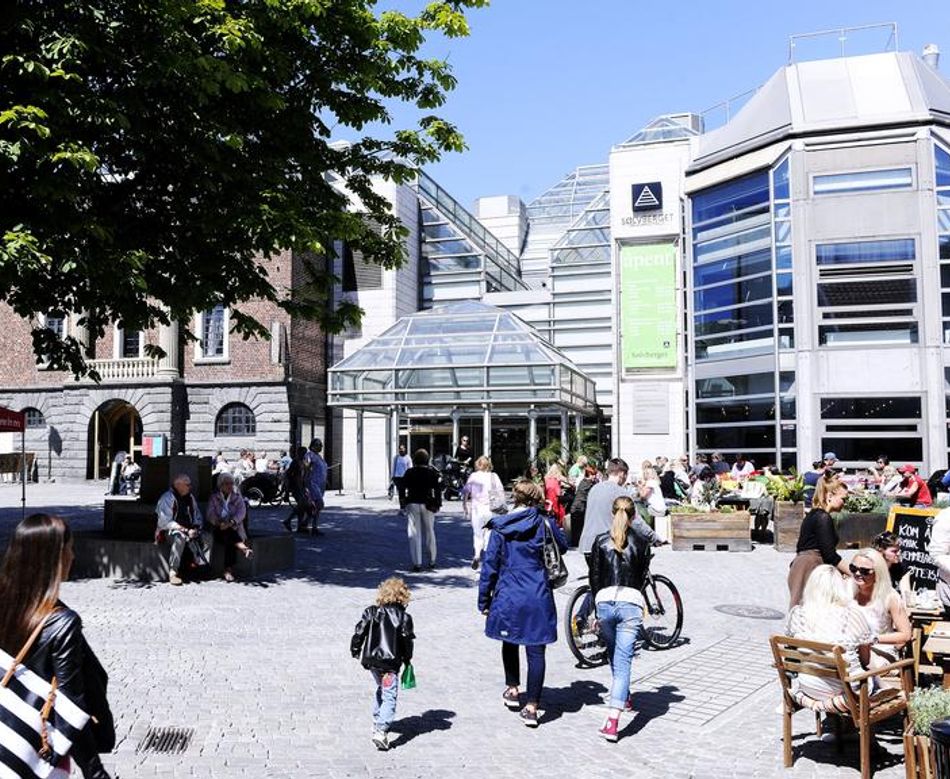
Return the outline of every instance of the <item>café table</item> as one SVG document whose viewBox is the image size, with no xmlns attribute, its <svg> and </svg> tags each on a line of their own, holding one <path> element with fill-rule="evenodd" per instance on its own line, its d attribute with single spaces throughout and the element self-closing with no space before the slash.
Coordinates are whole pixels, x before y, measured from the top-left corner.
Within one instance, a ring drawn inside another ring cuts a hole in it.
<svg viewBox="0 0 950 779">
<path fill-rule="evenodd" d="M 945 686 L 949 683 L 948 668 L 943 661 L 944 656 L 950 662 L 950 641 L 943 638 L 944 628 L 939 627 L 944 625 L 950 638 L 950 623 L 942 621 L 945 612 L 942 607 L 933 608 L 921 605 L 909 607 L 909 615 L 912 626 L 912 649 L 914 661 L 914 676 L 916 682 L 921 673 L 939 675 L 943 677 Z M 931 646 L 931 635 L 940 628 L 940 633 Z M 931 654 L 933 661 L 924 656 L 924 652 Z"/>
<path fill-rule="evenodd" d="M 926 673 L 931 668 L 935 669 L 933 673 L 939 673 L 942 677 L 942 685 L 944 689 L 950 688 L 950 621 L 937 621 L 923 643 L 922 651 L 932 657 L 932 666 L 919 666 Z"/>
</svg>

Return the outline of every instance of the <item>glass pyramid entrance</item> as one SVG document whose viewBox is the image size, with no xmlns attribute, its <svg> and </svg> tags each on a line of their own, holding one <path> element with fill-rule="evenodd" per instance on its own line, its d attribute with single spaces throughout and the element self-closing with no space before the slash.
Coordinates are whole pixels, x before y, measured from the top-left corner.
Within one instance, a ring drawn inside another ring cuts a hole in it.
<svg viewBox="0 0 950 779">
<path fill-rule="evenodd" d="M 387 413 L 400 410 L 410 416 L 445 415 L 454 410 L 491 408 L 496 411 L 518 413 L 533 408 L 540 414 L 595 413 L 595 385 L 565 355 L 542 338 L 536 330 L 512 313 L 481 302 L 467 301 L 444 305 L 407 316 L 330 369 L 329 405 Z"/>
</svg>

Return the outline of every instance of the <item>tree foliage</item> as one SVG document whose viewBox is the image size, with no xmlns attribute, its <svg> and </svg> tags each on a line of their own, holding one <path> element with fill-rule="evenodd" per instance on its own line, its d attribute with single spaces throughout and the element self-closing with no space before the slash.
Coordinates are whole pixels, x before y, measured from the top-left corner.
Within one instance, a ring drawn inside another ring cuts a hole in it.
<svg viewBox="0 0 950 779">
<path fill-rule="evenodd" d="M 268 299 L 333 331 L 356 321 L 360 312 L 352 305 L 328 306 L 333 280 L 320 262 L 311 262 L 308 284 L 299 290 L 276 289 L 267 276 L 266 259 L 285 249 L 320 258 L 338 238 L 388 268 L 401 263 L 405 230 L 370 184 L 375 175 L 405 183 L 419 166 L 465 146 L 455 126 L 433 114 L 456 84 L 447 62 L 423 56 L 426 35 L 467 36 L 466 9 L 486 5 L 488 0 L 431 1 L 416 16 L 376 9 L 374 0 L 67 0 L 52 2 L 19 0 L 7 8 L 0 30 L 0 299 L 34 322 L 33 341 L 38 358 L 79 375 L 89 372 L 81 346 L 73 337 L 62 341 L 38 324 L 37 315 L 48 311 L 83 312 L 82 322 L 98 337 L 112 320 L 129 329 L 143 329 L 222 304 L 233 308 L 234 329 L 246 337 L 268 335 L 263 325 L 240 311 L 242 301 Z M 390 108 L 401 102 L 421 109 L 417 127 L 373 134 L 367 128 L 391 123 Z M 330 143 L 339 125 L 364 136 L 350 146 Z M 368 219 L 350 209 L 340 185 L 353 195 Z"/>
</svg>

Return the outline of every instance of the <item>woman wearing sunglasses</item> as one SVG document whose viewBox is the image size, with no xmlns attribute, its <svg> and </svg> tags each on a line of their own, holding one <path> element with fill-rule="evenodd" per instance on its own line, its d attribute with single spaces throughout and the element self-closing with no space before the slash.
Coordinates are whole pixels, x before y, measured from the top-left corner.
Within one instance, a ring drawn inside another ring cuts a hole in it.
<svg viewBox="0 0 950 779">
<path fill-rule="evenodd" d="M 870 670 L 897 661 L 900 649 L 912 638 L 912 628 L 902 598 L 892 585 L 887 564 L 883 556 L 873 548 L 860 550 L 852 559 L 848 568 L 855 582 L 856 600 L 875 636 L 868 666 Z"/>
<path fill-rule="evenodd" d="M 812 501 L 812 508 L 803 520 L 797 545 L 797 554 L 791 564 L 788 576 L 788 583 L 790 594 L 790 608 L 801 603 L 803 591 L 812 571 L 822 564 L 834 566 L 845 575 L 849 575 L 848 566 L 837 552 L 838 534 L 831 513 L 841 510 L 848 489 L 831 470 L 826 470 L 818 482 Z"/>
</svg>

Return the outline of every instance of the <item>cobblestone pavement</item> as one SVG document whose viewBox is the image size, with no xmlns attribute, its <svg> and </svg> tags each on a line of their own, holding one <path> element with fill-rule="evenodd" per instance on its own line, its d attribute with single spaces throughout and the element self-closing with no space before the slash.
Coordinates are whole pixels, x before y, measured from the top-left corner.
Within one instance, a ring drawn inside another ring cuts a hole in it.
<svg viewBox="0 0 950 779">
<path fill-rule="evenodd" d="M 232 584 L 216 581 L 180 587 L 105 580 L 76 581 L 64 584 L 63 599 L 82 614 L 88 638 L 111 673 L 110 695 L 118 725 L 118 747 L 105 761 L 117 777 L 436 777 L 524 777 L 539 765 L 547 776 L 644 777 L 858 777 L 856 744 L 848 743 L 842 754 L 815 739 L 810 715 L 796 715 L 795 767 L 782 769 L 778 685 L 769 663 L 767 636 L 782 626 L 773 612 L 785 609 L 788 556 L 762 546 L 749 553 L 659 551 L 653 567 L 675 581 L 685 600 L 684 644 L 665 652 L 643 651 L 635 662 L 635 713 L 622 720 L 621 742 L 611 745 L 597 738 L 609 676 L 607 668 L 578 669 L 563 641 L 549 648 L 541 727 L 531 732 L 503 708 L 500 646 L 483 635 L 483 619 L 475 610 L 475 574 L 470 569 L 470 533 L 456 508 L 438 517 L 439 567 L 433 572 L 409 574 L 405 527 L 391 503 L 330 494 L 321 536 L 297 540 L 297 568 L 272 577 Z M 347 652 L 351 630 L 380 580 L 396 571 L 405 577 L 413 591 L 418 688 L 400 693 L 394 750 L 379 754 L 370 743 L 372 681 Z M 85 485 L 40 485 L 31 489 L 30 504 L 67 515 L 76 527 L 96 527 L 101 510 L 101 488 Z M 183 726 L 196 731 L 190 747 L 181 755 L 138 754 L 136 748 L 150 727 Z M 0 484 L 0 547 L 20 516 L 18 489 Z M 892 732 L 881 739 L 894 757 L 875 773 L 880 778 L 903 776 L 900 742 Z M 282 510 L 254 511 L 253 525 L 279 532 Z M 567 557 L 573 575 L 579 575 L 584 563 L 573 553 Z M 555 595 L 561 611 L 572 586 Z"/>
</svg>

